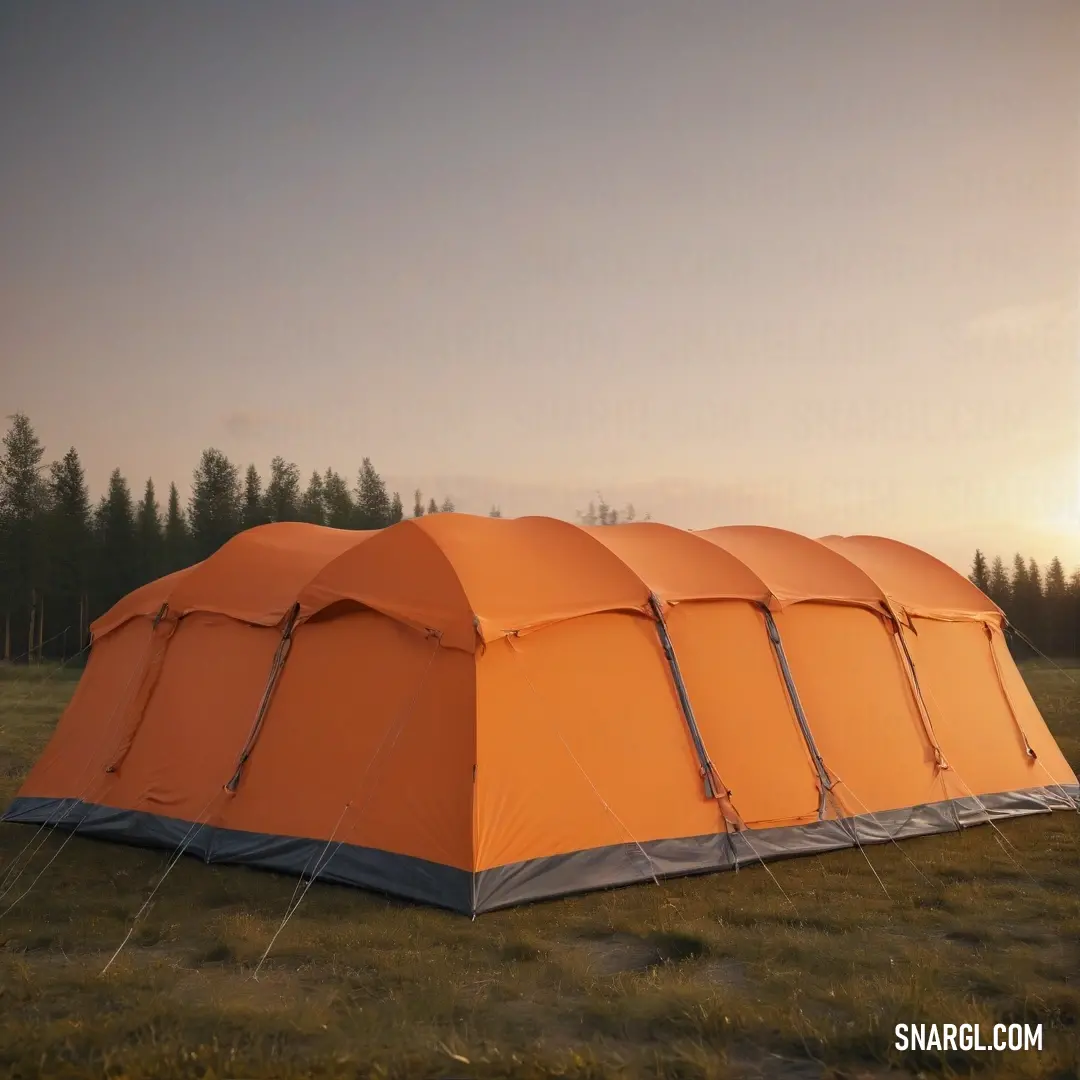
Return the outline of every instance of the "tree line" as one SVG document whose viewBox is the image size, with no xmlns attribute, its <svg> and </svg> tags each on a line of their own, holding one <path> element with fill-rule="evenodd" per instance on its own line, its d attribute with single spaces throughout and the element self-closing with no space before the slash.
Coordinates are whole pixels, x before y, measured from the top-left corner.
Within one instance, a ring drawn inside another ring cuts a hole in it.
<svg viewBox="0 0 1080 1080">
<path fill-rule="evenodd" d="M 254 463 L 243 471 L 216 447 L 204 450 L 193 473 L 190 498 L 182 505 L 176 484 L 170 482 L 163 507 L 152 479 L 147 480 L 137 501 L 119 468 L 112 470 L 104 495 L 93 506 L 80 458 L 74 446 L 52 463 L 45 463 L 45 450 L 26 414 L 16 413 L 3 439 L 0 454 L 0 656 L 3 660 L 64 658 L 80 651 L 87 642 L 90 623 L 136 587 L 208 557 L 238 532 L 270 522 L 297 521 L 346 529 L 378 529 L 402 520 L 406 512 L 399 492 L 391 493 L 368 457 L 363 458 L 353 486 L 333 468 L 312 472 L 305 487 L 296 464 L 274 456 L 265 483 Z M 1080 657 L 1080 569 L 1067 578 L 1061 560 L 1054 557 L 1043 572 L 1035 560 L 1016 554 L 1009 570 L 1000 556 L 990 561 L 977 549 L 969 579 L 999 606 L 1037 650 L 1055 657 Z M 633 505 L 619 512 L 600 496 L 577 516 L 584 525 L 616 525 L 637 520 Z M 448 495 L 441 502 L 414 491 L 411 517 L 456 510 Z M 491 507 L 490 517 L 502 517 L 498 506 Z"/>
<path fill-rule="evenodd" d="M 153 479 L 147 479 L 138 500 L 119 468 L 112 470 L 103 496 L 93 506 L 80 457 L 74 446 L 58 459 L 46 464 L 45 449 L 26 414 L 16 412 L 3 439 L 0 460 L 0 656 L 5 661 L 68 658 L 88 644 L 90 623 L 126 594 L 145 583 L 207 558 L 238 532 L 272 522 L 296 521 L 342 529 L 368 530 L 386 527 L 402 520 L 406 511 L 399 492 L 391 493 L 368 457 L 363 458 L 353 486 L 337 470 L 314 471 L 304 485 L 298 466 L 277 455 L 265 480 L 253 463 L 242 470 L 217 448 L 204 449 L 194 472 L 189 500 L 182 506 L 176 483 L 170 483 L 162 506 Z M 614 525 L 636 519 L 632 505 L 620 513 L 601 498 L 578 517 L 586 524 Z M 411 517 L 455 511 L 454 500 L 447 495 L 440 502 L 415 490 Z M 500 508 L 493 505 L 489 516 L 502 517 Z"/>
<path fill-rule="evenodd" d="M 61 658 L 77 653 L 87 642 L 90 623 L 130 591 L 147 582 L 208 557 L 233 536 L 246 529 L 271 522 L 299 521 L 345 529 L 378 529 L 402 520 L 405 509 L 398 491 L 391 494 L 369 458 L 364 457 L 353 486 L 335 469 L 313 472 L 305 486 L 296 465 L 279 456 L 272 460 L 266 482 L 252 463 L 244 472 L 216 447 L 204 450 L 194 471 L 190 497 L 183 507 L 175 482 L 170 484 L 162 507 L 153 479 L 147 480 L 137 501 L 120 469 L 114 469 L 99 501 L 93 506 L 78 451 L 73 446 L 61 458 L 46 464 L 45 449 L 25 413 L 12 416 L 0 450 L 0 630 L 3 660 Z M 424 500 L 420 490 L 414 491 L 413 517 L 455 510 L 452 498 Z"/>
<path fill-rule="evenodd" d="M 1016 554 L 1009 570 L 1001 557 L 995 557 L 989 564 L 982 550 L 976 550 L 969 579 L 1004 611 L 1009 622 L 1031 645 L 1021 640 L 1009 642 L 1015 653 L 1026 655 L 1036 652 L 1059 658 L 1080 656 L 1080 570 L 1076 570 L 1067 579 L 1061 559 L 1054 557 L 1043 572 L 1035 559 Z"/>
</svg>

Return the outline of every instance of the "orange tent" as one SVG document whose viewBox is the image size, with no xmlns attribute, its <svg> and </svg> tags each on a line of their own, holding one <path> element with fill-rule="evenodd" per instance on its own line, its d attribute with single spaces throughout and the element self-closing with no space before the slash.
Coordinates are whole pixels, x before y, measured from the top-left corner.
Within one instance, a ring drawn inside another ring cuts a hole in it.
<svg viewBox="0 0 1080 1080">
<path fill-rule="evenodd" d="M 134 591 L 94 624 L 91 661 L 50 743 L 4 817 L 132 843 L 181 848 L 208 861 L 243 863 L 368 887 L 473 914 L 538 898 L 945 830 L 1075 805 L 1078 781 L 1049 732 L 1005 646 L 1002 612 L 966 579 L 923 552 L 876 536 L 812 539 L 772 528 L 731 526 L 692 533 L 652 522 L 591 529 L 548 518 L 490 519 L 448 512 L 363 534 L 284 522 L 243 532 L 206 561 Z"/>
</svg>

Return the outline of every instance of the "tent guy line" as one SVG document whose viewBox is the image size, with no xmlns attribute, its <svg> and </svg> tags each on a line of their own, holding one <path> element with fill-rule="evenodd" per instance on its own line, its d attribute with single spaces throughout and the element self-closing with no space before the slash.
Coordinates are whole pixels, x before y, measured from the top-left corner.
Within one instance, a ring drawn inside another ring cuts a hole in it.
<svg viewBox="0 0 1080 1080">
<path fill-rule="evenodd" d="M 357 812 L 357 820 L 366 806 L 368 792 L 366 782 L 392 731 L 394 736 L 389 746 L 392 751 L 414 710 L 417 701 L 429 675 L 439 647 L 439 638 L 434 635 L 435 643 L 421 676 L 417 689 L 410 702 L 392 729 L 388 729 L 360 779 L 353 794 L 345 805 L 332 830 L 322 855 L 316 862 L 314 871 L 305 883 L 302 876 L 297 886 L 303 885 L 298 897 L 294 888 L 294 898 L 256 966 L 251 978 L 256 979 L 274 944 L 300 906 L 314 882 L 318 879 L 340 849 L 345 840 L 339 840 L 333 850 L 329 851 L 356 798 L 364 793 L 365 797 Z"/>
</svg>

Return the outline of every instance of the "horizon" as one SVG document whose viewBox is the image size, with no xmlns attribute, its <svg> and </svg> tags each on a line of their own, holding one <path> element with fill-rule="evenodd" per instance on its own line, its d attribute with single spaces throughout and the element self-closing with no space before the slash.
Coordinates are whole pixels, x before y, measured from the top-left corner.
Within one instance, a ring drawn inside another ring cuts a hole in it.
<svg viewBox="0 0 1080 1080">
<path fill-rule="evenodd" d="M 621 515 L 631 505 L 639 522 L 648 514 L 653 521 L 694 532 L 722 525 L 757 525 L 785 529 L 815 539 L 830 535 L 852 536 L 857 535 L 882 536 L 919 548 L 967 576 L 976 550 L 981 551 L 989 563 L 1000 557 L 1008 570 L 1018 553 L 1027 561 L 1034 558 L 1042 570 L 1055 558 L 1059 558 L 1068 577 L 1074 570 L 1080 573 L 1080 559 L 1073 563 L 1053 543 L 1053 537 L 1043 536 L 1043 547 L 1010 549 L 990 541 L 963 548 L 954 540 L 950 549 L 948 534 L 937 548 L 910 536 L 874 531 L 868 528 L 804 530 L 753 515 L 755 503 L 754 494 L 731 485 L 722 491 L 726 500 L 749 511 L 741 516 L 730 514 L 722 520 L 694 519 L 691 525 L 675 521 L 641 500 L 654 494 L 662 507 L 666 498 L 678 497 L 687 486 L 685 480 L 619 486 L 614 498 L 610 491 L 581 487 L 570 490 L 553 486 L 512 484 L 501 486 L 481 477 L 464 477 L 433 473 L 403 477 L 380 473 L 388 494 L 399 493 L 409 519 L 414 492 L 419 486 L 425 504 L 433 497 L 438 504 L 447 496 L 455 503 L 455 512 L 485 517 L 496 506 L 504 518 L 543 516 L 576 522 L 580 513 L 603 500 Z M 136 505 L 145 489 L 146 479 L 153 480 L 158 506 L 164 514 L 170 484 L 176 485 L 182 509 L 186 512 L 192 484 L 149 477 L 142 480 L 123 475 Z M 88 473 L 86 480 L 92 506 L 108 489 L 108 475 L 97 485 Z M 259 463 L 230 458 L 242 481 L 247 466 L 254 463 L 264 486 L 270 469 L 259 467 Z M 351 474 L 330 464 L 355 493 L 358 467 Z M 556 510 L 535 510 L 529 505 L 533 500 L 543 502 L 546 495 L 548 502 L 561 501 Z M 297 465 L 302 491 L 314 471 Z M 509 501 L 486 497 L 485 492 L 510 492 Z M 63 455 L 67 448 L 53 456 L 46 445 L 44 463 Z M 327 469 L 317 469 L 321 476 Z"/>
<path fill-rule="evenodd" d="M 137 497 L 149 475 L 161 501 L 173 481 L 185 502 L 200 451 L 211 444 L 264 477 L 276 453 L 309 474 L 334 467 L 351 485 L 365 456 L 410 506 L 414 487 L 469 512 L 573 518 L 596 495 L 681 528 L 763 523 L 813 536 L 864 533 L 901 539 L 968 573 L 973 552 L 1080 563 L 1080 7 L 1052 0 L 1016 7 L 970 1 L 879 9 L 837 0 L 808 15 L 798 4 L 647 7 L 634 3 L 531 7 L 323 4 L 301 17 L 289 4 L 238 2 L 224 9 L 194 3 L 181 7 L 6 5 L 0 20 L 0 244 L 1 413 L 27 412 L 52 460 L 76 446 L 95 500 L 117 466 Z"/>
</svg>

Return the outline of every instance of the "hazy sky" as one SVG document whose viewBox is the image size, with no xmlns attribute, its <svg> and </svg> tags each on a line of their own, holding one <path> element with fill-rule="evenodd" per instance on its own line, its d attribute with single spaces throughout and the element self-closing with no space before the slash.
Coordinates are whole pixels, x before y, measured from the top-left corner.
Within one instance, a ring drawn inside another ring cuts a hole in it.
<svg viewBox="0 0 1080 1080">
<path fill-rule="evenodd" d="M 351 477 L 365 454 L 400 490 L 454 495 L 461 510 L 572 515 L 595 490 L 684 527 L 763 522 L 819 534 L 875 531 L 917 543 L 962 566 L 974 546 L 1080 560 L 1080 3 L 1027 0 L 713 2 L 349 3 L 65 3 L 7 0 L 0 7 L 0 411 L 28 411 L 53 457 L 76 444 L 96 494 L 117 464 L 138 490 L 148 476 L 186 491 L 201 448 L 216 444 L 242 466 L 281 453 L 309 471 L 331 465 Z"/>
</svg>

